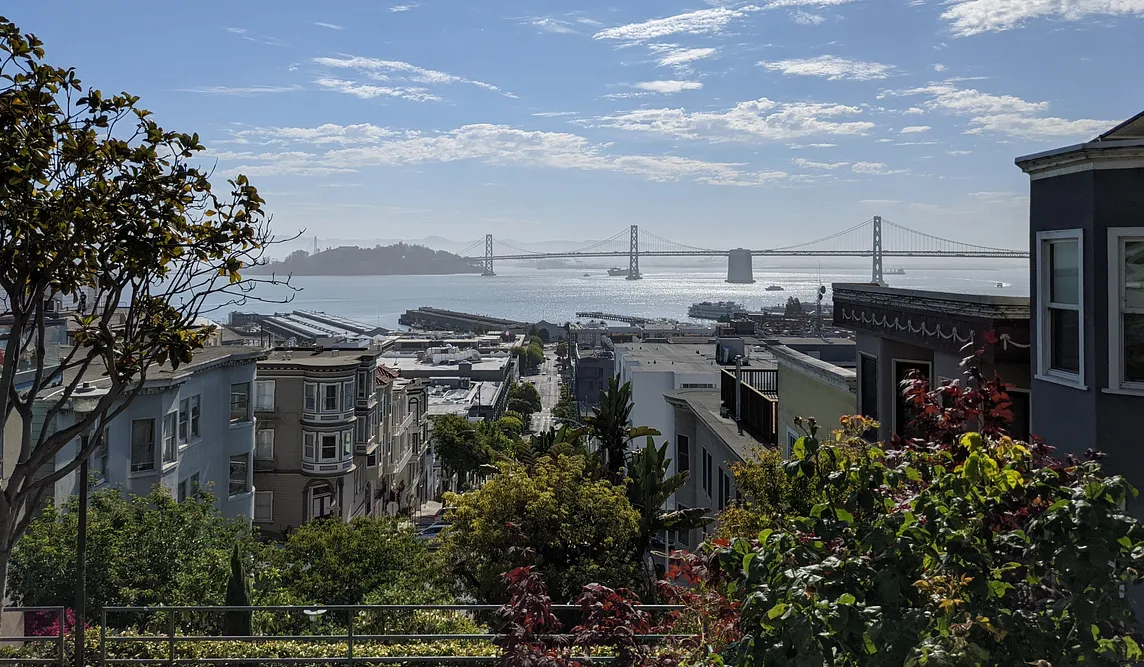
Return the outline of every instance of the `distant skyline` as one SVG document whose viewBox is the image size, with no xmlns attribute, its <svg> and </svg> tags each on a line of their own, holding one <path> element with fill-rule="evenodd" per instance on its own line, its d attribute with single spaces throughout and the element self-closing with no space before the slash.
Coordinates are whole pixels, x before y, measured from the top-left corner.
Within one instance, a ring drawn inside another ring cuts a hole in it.
<svg viewBox="0 0 1144 667">
<path fill-rule="evenodd" d="M 51 64 L 76 67 L 85 84 L 108 92 L 131 91 L 166 129 L 200 133 L 220 176 L 245 172 L 267 199 L 277 233 L 352 239 L 445 237 L 473 241 L 488 233 L 525 242 L 608 238 L 632 222 L 669 239 L 706 247 L 770 247 L 815 239 L 878 214 L 914 229 L 980 244 L 1022 248 L 1027 245 L 1028 179 L 1012 163 L 1016 156 L 1087 140 L 1144 108 L 1144 89 L 1130 84 L 1144 55 L 1144 0 L 786 0 L 625 3 L 524 0 L 385 2 L 164 3 L 118 0 L 112 3 L 26 3 L 5 9 L 7 17 L 44 40 Z"/>
</svg>

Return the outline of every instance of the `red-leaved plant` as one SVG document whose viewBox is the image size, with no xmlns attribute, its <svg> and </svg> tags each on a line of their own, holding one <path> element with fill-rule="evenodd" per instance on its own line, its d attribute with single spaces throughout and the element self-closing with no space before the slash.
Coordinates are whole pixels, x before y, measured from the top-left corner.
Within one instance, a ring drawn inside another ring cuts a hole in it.
<svg viewBox="0 0 1144 667">
<path fill-rule="evenodd" d="M 558 634 L 562 626 L 552 611 L 552 604 L 543 577 L 530 566 L 522 566 L 507 572 L 504 577 L 510 600 L 498 612 L 508 620 L 501 633 L 494 643 L 502 649 L 502 654 L 497 663 L 499 667 L 574 667 L 578 664 L 568 657 L 567 638 Z"/>
</svg>

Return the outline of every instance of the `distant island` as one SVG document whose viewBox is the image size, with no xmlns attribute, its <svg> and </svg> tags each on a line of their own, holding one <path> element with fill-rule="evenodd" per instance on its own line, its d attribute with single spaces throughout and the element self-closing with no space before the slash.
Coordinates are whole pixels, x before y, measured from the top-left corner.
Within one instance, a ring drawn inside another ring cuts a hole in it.
<svg viewBox="0 0 1144 667">
<path fill-rule="evenodd" d="M 480 273 L 482 268 L 452 253 L 434 250 L 423 246 L 398 243 L 393 245 L 364 248 L 353 246 L 333 248 L 311 254 L 304 250 L 295 251 L 281 261 L 273 261 L 265 265 L 251 268 L 250 273 L 263 274 L 274 273 L 301 276 L 336 275 L 435 275 Z"/>
</svg>

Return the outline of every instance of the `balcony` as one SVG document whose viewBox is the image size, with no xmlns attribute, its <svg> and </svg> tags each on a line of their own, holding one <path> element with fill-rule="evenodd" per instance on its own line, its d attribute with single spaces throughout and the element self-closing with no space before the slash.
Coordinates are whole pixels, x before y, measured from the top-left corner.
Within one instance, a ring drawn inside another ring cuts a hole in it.
<svg viewBox="0 0 1144 667">
<path fill-rule="evenodd" d="M 350 457 L 343 460 L 339 460 L 320 462 L 310 461 L 303 459 L 301 463 L 301 469 L 303 474 L 315 476 L 326 476 L 335 477 L 344 475 L 352 472 L 355 468 L 353 458 Z"/>
<path fill-rule="evenodd" d="M 302 412 L 302 422 L 315 425 L 340 425 L 353 423 L 356 418 L 354 409 L 349 410 L 335 411 L 330 412 L 306 411 Z"/>
<path fill-rule="evenodd" d="M 386 473 L 390 474 L 398 474 L 406 467 L 413 456 L 412 448 L 406 448 L 398 461 L 390 465 L 389 469 Z"/>
<path fill-rule="evenodd" d="M 396 426 L 394 430 L 394 435 L 397 436 L 403 434 L 414 421 L 414 413 L 411 412 L 406 414 L 404 418 Z"/>
<path fill-rule="evenodd" d="M 377 450 L 379 442 L 376 436 L 372 436 L 364 442 L 355 443 L 355 454 L 360 456 L 372 453 Z"/>
<path fill-rule="evenodd" d="M 276 470 L 277 466 L 275 459 L 256 459 L 254 461 L 254 472 L 271 472 Z"/>
</svg>

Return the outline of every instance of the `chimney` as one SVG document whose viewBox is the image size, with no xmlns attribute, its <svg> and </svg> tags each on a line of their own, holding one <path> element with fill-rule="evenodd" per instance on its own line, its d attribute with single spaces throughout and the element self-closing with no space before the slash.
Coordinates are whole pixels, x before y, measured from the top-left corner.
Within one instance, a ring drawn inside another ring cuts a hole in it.
<svg viewBox="0 0 1144 667">
<path fill-rule="evenodd" d="M 742 356 L 738 354 L 735 358 L 735 375 L 736 379 L 735 396 L 735 411 L 734 415 L 739 434 L 743 434 L 741 419 L 742 376 Z"/>
</svg>

